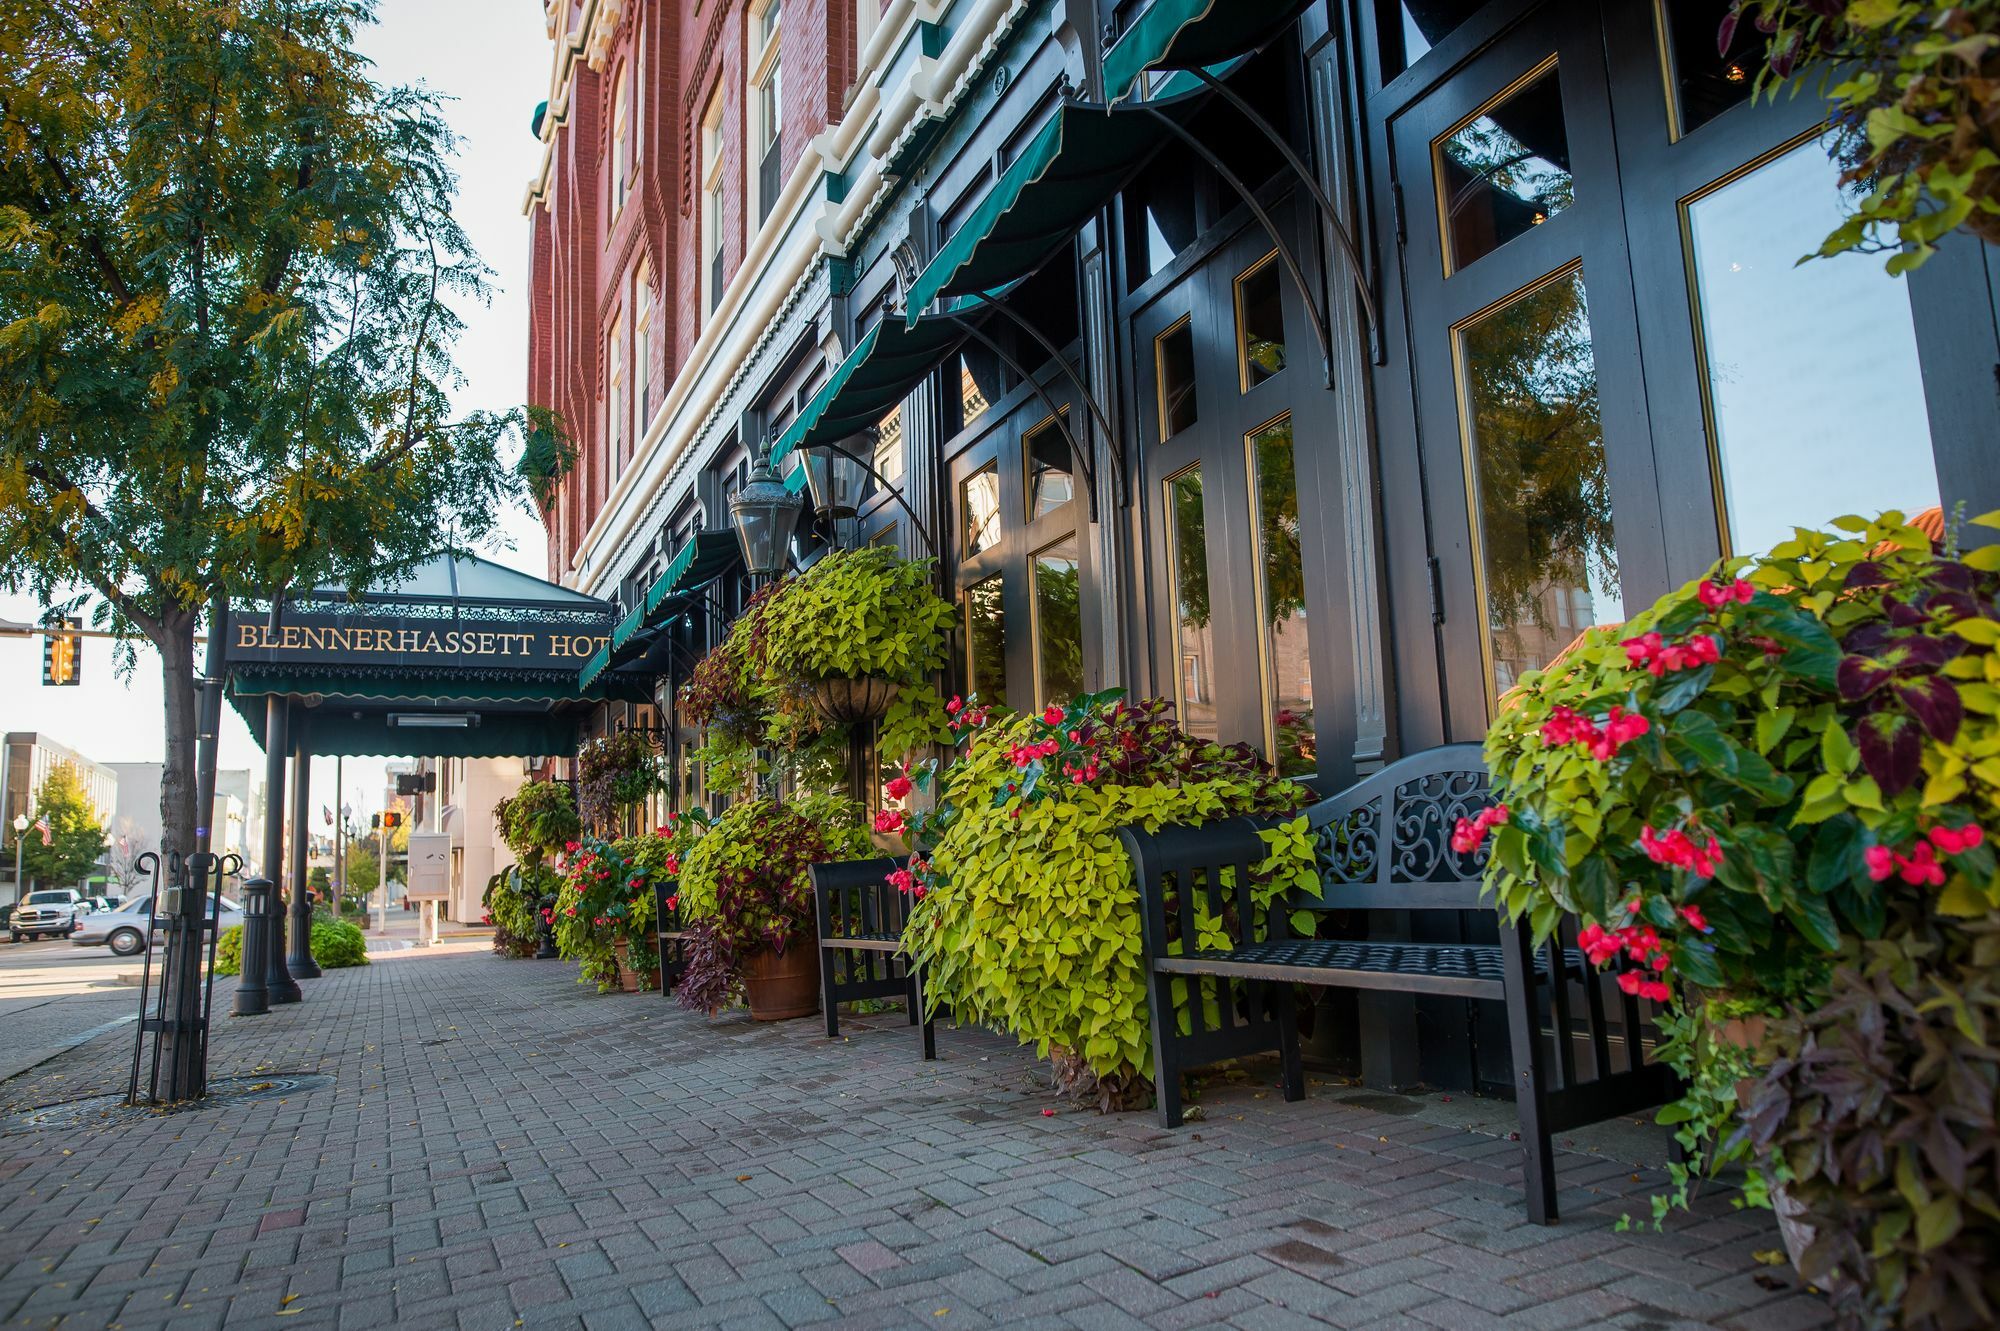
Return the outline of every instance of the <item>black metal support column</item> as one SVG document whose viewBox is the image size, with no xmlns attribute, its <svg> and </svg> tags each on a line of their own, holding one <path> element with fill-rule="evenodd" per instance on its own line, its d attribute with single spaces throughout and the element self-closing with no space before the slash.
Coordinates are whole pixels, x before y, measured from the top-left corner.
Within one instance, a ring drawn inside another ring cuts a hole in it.
<svg viewBox="0 0 2000 1331">
<path fill-rule="evenodd" d="M 293 979 L 320 978 L 321 972 L 311 953 L 312 902 L 307 887 L 307 852 L 310 840 L 310 754 L 305 721 L 302 716 L 292 728 L 292 809 L 289 878 L 290 889 L 289 949 L 285 960 L 288 972 Z"/>
<path fill-rule="evenodd" d="M 278 886 L 283 872 L 286 771 L 289 725 L 289 699 L 275 694 L 267 700 L 266 735 L 266 804 L 262 859 L 263 875 L 272 882 L 272 904 L 269 945 L 265 959 L 265 984 L 272 1003 L 298 1002 L 303 996 L 286 967 L 283 908 Z M 250 965 L 246 949 L 245 966 Z"/>
</svg>

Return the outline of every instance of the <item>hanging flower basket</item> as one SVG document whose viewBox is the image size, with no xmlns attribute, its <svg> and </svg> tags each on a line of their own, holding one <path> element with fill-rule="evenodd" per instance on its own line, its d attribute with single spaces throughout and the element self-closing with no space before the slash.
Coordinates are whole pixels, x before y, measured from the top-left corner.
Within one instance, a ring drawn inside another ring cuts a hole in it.
<svg viewBox="0 0 2000 1331">
<path fill-rule="evenodd" d="M 834 677 L 819 680 L 810 685 L 813 707 L 822 719 L 832 724 L 848 724 L 877 721 L 886 715 L 901 687 L 896 681 L 876 676 Z"/>
</svg>

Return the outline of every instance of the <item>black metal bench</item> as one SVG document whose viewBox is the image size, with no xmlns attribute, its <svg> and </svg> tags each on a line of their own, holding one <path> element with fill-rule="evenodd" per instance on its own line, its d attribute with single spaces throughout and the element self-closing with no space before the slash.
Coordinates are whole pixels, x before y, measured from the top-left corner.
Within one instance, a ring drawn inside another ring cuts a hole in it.
<svg viewBox="0 0 2000 1331">
<path fill-rule="evenodd" d="M 687 968 L 685 932 L 666 928 L 668 921 L 677 919 L 677 912 L 668 906 L 668 899 L 678 894 L 677 880 L 655 878 L 654 883 L 658 957 L 660 966 L 659 988 L 663 996 L 670 996 Z"/>
<path fill-rule="evenodd" d="M 885 858 L 816 864 L 809 867 L 816 905 L 823 1005 L 828 1038 L 838 1037 L 838 1004 L 866 999 L 904 997 L 911 1025 L 921 1025 L 924 1060 L 936 1058 L 934 1022 L 923 1011 L 920 967 L 900 949 L 909 906 L 904 894 L 887 881 L 888 874 L 907 865 L 906 858 Z"/>
<path fill-rule="evenodd" d="M 1189 1068 L 1257 1052 L 1279 1052 L 1286 1100 L 1304 1097 L 1294 984 L 1497 1001 L 1505 1003 L 1530 1217 L 1551 1224 L 1558 1214 L 1550 1134 L 1659 1104 L 1678 1093 L 1671 1070 L 1647 1061 L 1639 1002 L 1585 965 L 1574 944 L 1573 918 L 1538 949 L 1527 926 L 1498 925 L 1497 942 L 1349 941 L 1296 937 L 1287 918 L 1295 911 L 1466 912 L 1475 938 L 1499 924 L 1480 883 L 1485 851 L 1463 856 L 1449 846 L 1456 823 L 1490 804 L 1479 745 L 1459 743 L 1405 758 L 1306 811 L 1316 844 L 1320 883 L 1317 895 L 1295 894 L 1260 913 L 1251 899 L 1250 868 L 1269 854 L 1253 819 L 1121 832 L 1141 887 L 1158 1110 L 1168 1128 L 1181 1123 L 1181 1073 Z M 1228 931 L 1233 947 L 1190 951 L 1181 940 L 1197 938 L 1197 902 L 1211 923 Z"/>
</svg>

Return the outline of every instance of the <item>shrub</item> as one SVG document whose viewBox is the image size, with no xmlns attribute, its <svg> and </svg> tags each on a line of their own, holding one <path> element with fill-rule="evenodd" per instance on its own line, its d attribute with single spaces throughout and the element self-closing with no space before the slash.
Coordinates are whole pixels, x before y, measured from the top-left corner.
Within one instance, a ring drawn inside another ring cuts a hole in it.
<svg viewBox="0 0 2000 1331">
<path fill-rule="evenodd" d="M 1009 1032 L 1075 1075 L 1073 1090 L 1093 1092 L 1104 1109 L 1142 1104 L 1149 1093 L 1152 1065 L 1138 892 L 1132 867 L 1116 835 L 1119 827 L 1201 822 L 1238 815 L 1279 816 L 1295 813 L 1312 795 L 1305 786 L 1279 779 L 1251 749 L 1199 740 L 1177 727 L 1171 703 L 1160 698 L 1130 705 L 1102 693 L 1039 714 L 989 722 L 989 709 L 952 703 L 966 747 L 941 774 L 919 768 L 916 785 L 938 787 L 938 810 L 915 819 L 913 870 L 900 884 L 916 898 L 905 934 L 905 949 L 923 964 L 928 1002 Z M 1266 830 L 1273 854 L 1257 871 L 1259 905 L 1313 879 L 1310 841 L 1300 820 Z M 1225 944 L 1224 922 L 1207 919 L 1201 943 Z M 1188 1002 L 1185 982 L 1175 982 L 1176 1003 Z M 892 813 L 882 830 L 900 830 Z M 890 797 L 909 792 L 892 782 Z"/>
<path fill-rule="evenodd" d="M 217 939 L 214 957 L 213 974 L 220 976 L 235 976 L 241 973 L 242 944 L 243 926 L 237 925 L 224 930 Z"/>
<path fill-rule="evenodd" d="M 799 796 L 787 804 L 763 798 L 740 801 L 714 822 L 685 855 L 678 881 L 680 914 L 689 924 L 689 964 L 676 993 L 686 1007 L 714 1013 L 739 994 L 743 964 L 765 948 L 781 954 L 787 947 L 813 936 L 815 925 L 808 867 L 814 863 L 866 855 L 870 845 L 855 804 L 836 795 Z"/>
<path fill-rule="evenodd" d="M 543 901 L 554 893 L 556 881 L 547 870 L 532 871 L 513 866 L 490 877 L 481 899 L 488 919 L 495 926 L 494 951 L 503 956 L 528 957 L 538 950 L 538 936 Z"/>
<path fill-rule="evenodd" d="M 2000 545 L 1955 557 L 1892 512 L 1875 521 L 1839 518 L 1834 532 L 1800 531 L 1761 560 L 1738 560 L 1668 596 L 1620 631 L 1593 630 L 1580 649 L 1546 672 L 1531 673 L 1489 736 L 1486 755 L 1505 814 L 1496 826 L 1487 882 L 1509 916 L 1528 915 L 1542 936 L 1569 910 L 1586 921 L 1578 943 L 1596 963 L 1618 967 L 1620 988 L 1661 1003 L 1662 1055 L 1689 1080 L 1689 1095 L 1663 1115 L 1708 1172 L 1751 1153 L 1755 1141 L 1739 1131 L 1738 1078 L 1769 1065 L 1791 1110 L 1762 1122 L 1756 1141 L 1793 1144 L 1755 1164 L 1802 1199 L 1845 1196 L 1856 1177 L 1840 1157 L 1854 1102 L 1918 1094 L 1947 1019 L 1976 1032 L 1951 1004 L 1910 1020 L 1882 982 L 1915 983 L 1882 960 L 1929 938 L 1949 957 L 1970 944 L 1955 933 L 2000 908 L 1993 835 L 2000 830 Z M 1840 1259 L 1867 1287 L 1902 1287 L 1926 1270 L 1946 1270 L 1985 1235 L 1939 1228 L 1946 1197 L 1984 1215 L 1997 1202 L 1966 1189 L 1977 1132 L 1938 1135 L 1931 1117 L 1925 1142 L 1900 1141 L 1899 1207 L 1882 1211 L 1867 1254 Z M 1823 1013 L 1843 1002 L 1889 1024 L 1829 1042 Z M 1727 1017 L 1775 1018 L 1761 1047 L 1747 1051 L 1714 1025 Z M 1655 1202 L 1656 1216 L 1688 1193 L 1689 1170 L 1675 1165 L 1675 1193 Z M 1905 1234 L 1919 1234 L 1920 1259 L 1898 1250 Z M 1466 826 L 1459 835 L 1475 846 L 1489 829 Z M 1803 1133 L 1826 1149 L 1794 1149 Z M 1972 1061 L 1991 1075 L 1990 1052 Z"/>
<path fill-rule="evenodd" d="M 366 953 L 366 939 L 362 931 L 353 924 L 342 921 L 317 921 L 311 926 L 310 947 L 315 961 L 324 969 L 345 968 L 370 964 Z"/>
</svg>

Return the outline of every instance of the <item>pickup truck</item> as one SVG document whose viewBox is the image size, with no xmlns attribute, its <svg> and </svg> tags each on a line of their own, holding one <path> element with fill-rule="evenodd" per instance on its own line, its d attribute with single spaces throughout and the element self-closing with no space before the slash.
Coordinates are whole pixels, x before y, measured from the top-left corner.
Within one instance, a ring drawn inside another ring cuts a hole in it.
<svg viewBox="0 0 2000 1331">
<path fill-rule="evenodd" d="M 73 889 L 47 889 L 31 892 L 13 913 L 9 922 L 9 929 L 12 941 L 18 943 L 25 938 L 66 937 L 76 933 L 90 909 L 82 895 Z"/>
</svg>

